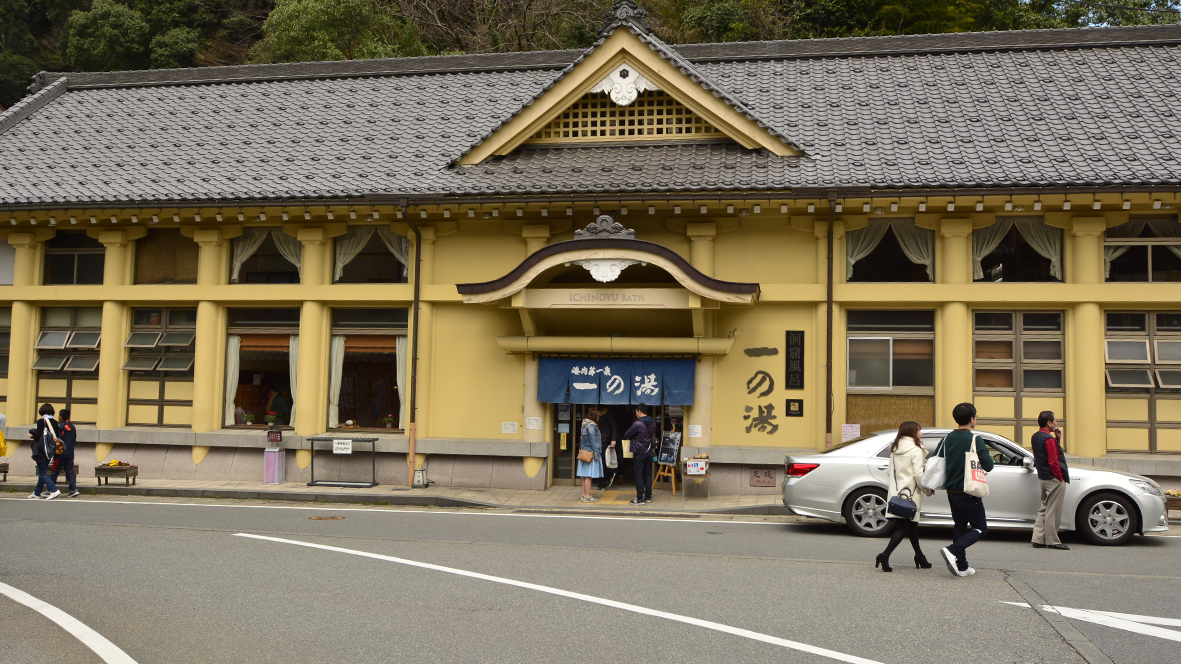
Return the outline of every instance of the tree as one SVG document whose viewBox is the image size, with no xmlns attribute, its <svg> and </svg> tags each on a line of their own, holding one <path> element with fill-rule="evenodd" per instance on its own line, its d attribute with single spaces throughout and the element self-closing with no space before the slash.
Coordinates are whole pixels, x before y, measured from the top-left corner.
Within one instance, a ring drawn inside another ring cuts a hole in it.
<svg viewBox="0 0 1181 664">
<path fill-rule="evenodd" d="M 73 65 L 83 71 L 112 71 L 144 68 L 150 63 L 146 57 L 150 34 L 149 25 L 140 13 L 112 0 L 95 0 L 90 11 L 77 11 L 71 14 L 67 22 L 69 33 L 67 56 Z"/>
<path fill-rule="evenodd" d="M 150 45 L 151 57 L 151 68 L 156 69 L 162 69 L 188 67 L 192 66 L 197 52 L 201 44 L 201 33 L 194 29 L 181 27 L 171 29 L 166 33 L 160 34 L 153 38 Z"/>
<path fill-rule="evenodd" d="M 280 0 L 263 25 L 265 37 L 250 50 L 250 59 L 255 62 L 290 62 L 392 57 L 418 55 L 424 52 L 415 27 L 407 23 L 396 9 L 377 0 Z"/>
</svg>

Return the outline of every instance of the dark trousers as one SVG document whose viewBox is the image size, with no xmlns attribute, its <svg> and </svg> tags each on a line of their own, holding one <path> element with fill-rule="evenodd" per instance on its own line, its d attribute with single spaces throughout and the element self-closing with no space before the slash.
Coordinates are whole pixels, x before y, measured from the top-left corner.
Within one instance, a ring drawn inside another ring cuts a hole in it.
<svg viewBox="0 0 1181 664">
<path fill-rule="evenodd" d="M 652 486 L 653 482 L 652 467 L 652 453 L 642 455 L 637 453 L 633 457 L 633 468 L 635 475 L 635 481 L 638 500 L 649 500 L 652 496 Z"/>
<path fill-rule="evenodd" d="M 47 488 L 50 493 L 57 491 L 56 484 L 53 479 L 48 476 L 47 468 L 49 463 L 47 459 L 36 458 L 34 459 L 37 469 L 38 479 L 34 493 L 40 495 L 43 489 Z"/>
<path fill-rule="evenodd" d="M 985 510 L 982 499 L 960 492 L 948 492 L 948 498 L 954 523 L 953 542 L 947 549 L 957 558 L 957 565 L 960 570 L 967 569 L 966 549 L 984 537 L 987 531 Z"/>
<path fill-rule="evenodd" d="M 63 457 L 57 458 L 57 467 L 52 474 L 52 479 L 56 485 L 60 473 L 64 470 L 68 483 L 70 492 L 77 491 L 76 479 L 74 467 L 75 465 L 73 456 Z"/>
<path fill-rule="evenodd" d="M 886 548 L 883 553 L 888 558 L 901 542 L 904 538 L 908 538 L 917 557 L 922 554 L 918 534 L 918 523 L 908 519 L 891 519 L 894 523 L 894 530 L 892 531 L 890 540 Z"/>
</svg>

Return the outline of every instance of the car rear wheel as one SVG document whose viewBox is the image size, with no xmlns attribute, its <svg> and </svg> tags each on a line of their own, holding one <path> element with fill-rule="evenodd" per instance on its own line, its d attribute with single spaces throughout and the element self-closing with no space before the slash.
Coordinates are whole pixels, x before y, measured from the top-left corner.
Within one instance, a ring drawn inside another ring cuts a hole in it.
<svg viewBox="0 0 1181 664">
<path fill-rule="evenodd" d="M 1130 499 L 1115 493 L 1099 493 L 1085 499 L 1078 509 L 1076 528 L 1089 543 L 1097 545 L 1119 545 L 1127 543 L 1138 530 L 1137 513 Z"/>
<path fill-rule="evenodd" d="M 880 489 L 867 487 L 856 490 L 845 503 L 844 516 L 849 529 L 856 535 L 864 537 L 879 537 L 888 534 L 892 529 L 892 525 L 886 517 L 886 492 Z"/>
</svg>

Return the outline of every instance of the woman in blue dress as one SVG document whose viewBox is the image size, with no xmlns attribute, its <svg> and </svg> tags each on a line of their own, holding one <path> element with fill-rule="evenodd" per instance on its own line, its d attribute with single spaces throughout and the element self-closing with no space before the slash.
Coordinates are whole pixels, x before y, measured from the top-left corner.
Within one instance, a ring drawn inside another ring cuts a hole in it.
<svg viewBox="0 0 1181 664">
<path fill-rule="evenodd" d="M 586 411 L 582 420 L 579 447 L 580 452 L 589 451 L 594 457 L 588 462 L 577 460 L 577 475 L 582 478 L 582 495 L 579 502 L 584 503 L 590 503 L 597 502 L 597 498 L 590 495 L 592 479 L 602 478 L 604 474 L 601 434 L 597 424 L 599 416 L 598 406 L 589 406 Z"/>
</svg>

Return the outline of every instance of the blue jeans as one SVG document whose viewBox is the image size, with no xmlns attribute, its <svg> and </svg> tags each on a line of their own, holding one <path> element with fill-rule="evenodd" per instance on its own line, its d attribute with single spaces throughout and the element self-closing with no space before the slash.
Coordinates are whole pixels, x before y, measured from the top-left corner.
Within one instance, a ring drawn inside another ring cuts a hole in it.
<svg viewBox="0 0 1181 664">
<path fill-rule="evenodd" d="M 56 485 L 60 473 L 64 470 L 68 483 L 70 492 L 77 491 L 76 479 L 74 467 L 74 457 L 70 456 L 66 457 L 58 457 L 58 462 L 57 469 L 53 471 L 52 479 Z"/>
<path fill-rule="evenodd" d="M 956 557 L 958 567 L 961 571 L 967 569 L 966 549 L 984 537 L 987 531 L 985 510 L 981 499 L 962 492 L 948 492 L 948 498 L 954 523 L 953 542 L 947 549 Z"/>
<path fill-rule="evenodd" d="M 50 493 L 57 491 L 56 485 L 53 479 L 47 474 L 48 460 L 38 458 L 35 460 L 37 468 L 38 479 L 34 493 L 38 495 L 42 493 L 43 488 L 48 488 Z"/>
</svg>

